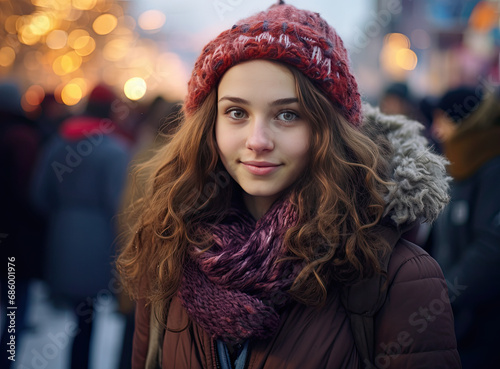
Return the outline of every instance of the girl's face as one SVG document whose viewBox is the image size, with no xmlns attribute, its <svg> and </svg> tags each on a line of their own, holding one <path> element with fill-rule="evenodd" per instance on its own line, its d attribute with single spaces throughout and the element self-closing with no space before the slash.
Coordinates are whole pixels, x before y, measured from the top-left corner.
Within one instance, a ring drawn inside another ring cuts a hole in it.
<svg viewBox="0 0 500 369">
<path fill-rule="evenodd" d="M 304 171 L 309 161 L 309 150 L 311 135 L 310 126 L 301 116 L 293 75 L 287 68 L 279 64 L 263 60 L 255 60 L 239 64 L 226 71 L 218 86 L 218 107 L 215 134 L 221 160 L 229 174 L 245 190 L 244 201 L 249 210 L 256 219 L 260 218 L 283 191 L 297 180 Z"/>
</svg>

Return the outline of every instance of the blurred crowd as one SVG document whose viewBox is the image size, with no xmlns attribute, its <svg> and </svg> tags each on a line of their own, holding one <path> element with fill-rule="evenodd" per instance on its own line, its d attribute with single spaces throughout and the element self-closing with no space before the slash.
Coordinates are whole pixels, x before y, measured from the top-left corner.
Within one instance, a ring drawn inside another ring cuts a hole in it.
<svg viewBox="0 0 500 369">
<path fill-rule="evenodd" d="M 149 106 L 132 106 L 124 99 L 120 99 L 111 87 L 102 83 L 95 86 L 89 96 L 82 111 L 75 113 L 56 100 L 53 95 L 47 95 L 41 105 L 41 111 L 35 119 L 26 115 L 21 106 L 22 91 L 15 82 L 2 82 L 0 87 L 0 169 L 2 176 L 0 183 L 0 220 L 2 236 L 1 259 L 15 258 L 15 296 L 16 316 L 15 337 L 18 351 L 25 327 L 27 310 L 30 306 L 29 285 L 33 280 L 42 280 L 48 287 L 54 307 L 73 311 L 77 322 L 71 350 L 71 368 L 88 368 L 92 335 L 95 323 L 96 305 L 103 299 L 112 298 L 118 301 L 119 312 L 124 316 L 126 324 L 120 368 L 129 368 L 133 328 L 133 304 L 122 291 L 112 264 L 116 255 L 120 233 L 127 230 L 119 225 L 118 216 L 130 198 L 128 176 L 129 167 L 147 158 L 173 126 L 179 105 L 158 96 Z M 6 275 L 1 274 L 2 312 L 9 300 Z M 7 347 L 11 335 L 6 324 L 2 324 L 1 347 Z M 15 363 L 2 353 L 0 367 L 7 369 Z"/>
</svg>

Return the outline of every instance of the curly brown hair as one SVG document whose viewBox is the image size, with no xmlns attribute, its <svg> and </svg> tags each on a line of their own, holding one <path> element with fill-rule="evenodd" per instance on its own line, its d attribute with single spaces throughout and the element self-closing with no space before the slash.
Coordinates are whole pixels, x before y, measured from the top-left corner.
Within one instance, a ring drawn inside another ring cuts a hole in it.
<svg viewBox="0 0 500 369">
<path fill-rule="evenodd" d="M 288 66 L 295 78 L 297 94 L 303 118 L 311 124 L 310 164 L 303 175 L 290 190 L 290 198 L 299 216 L 299 224 L 287 230 L 284 240 L 290 255 L 305 265 L 289 291 L 296 300 L 309 305 L 318 305 L 325 301 L 329 284 L 351 284 L 380 272 L 379 256 L 389 251 L 389 246 L 379 237 L 375 226 L 383 216 L 389 168 L 386 158 L 391 150 L 386 138 L 377 138 L 376 144 L 365 126 L 360 129 L 352 126 L 313 83 L 296 69 Z M 216 222 L 229 206 L 235 184 L 224 169 L 219 159 L 214 130 L 217 114 L 217 89 L 214 88 L 196 112 L 183 118 L 182 122 L 167 144 L 159 150 L 153 158 L 136 169 L 136 176 L 146 175 L 143 179 L 146 187 L 138 200 L 128 210 L 130 231 L 117 260 L 117 266 L 125 286 L 132 297 L 145 299 L 161 306 L 179 289 L 187 247 L 191 242 L 208 249 L 212 243 L 210 235 L 203 235 L 198 232 L 197 224 L 202 221 Z"/>
</svg>

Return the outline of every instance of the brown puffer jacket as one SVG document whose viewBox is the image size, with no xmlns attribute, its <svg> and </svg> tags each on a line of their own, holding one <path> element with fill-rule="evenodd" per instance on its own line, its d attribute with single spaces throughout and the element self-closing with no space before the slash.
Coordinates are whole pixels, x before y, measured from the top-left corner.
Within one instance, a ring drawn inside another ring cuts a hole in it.
<svg viewBox="0 0 500 369">
<path fill-rule="evenodd" d="M 449 302 L 446 282 L 438 265 L 424 250 L 405 241 L 399 241 L 395 248 L 390 261 L 388 270 L 389 290 L 386 301 L 375 318 L 376 343 L 375 348 L 375 364 L 377 368 L 395 368 L 428 369 L 461 368 L 460 360 L 457 352 L 453 326 L 453 318 Z M 347 315 L 336 293 L 332 293 L 326 305 L 320 309 L 296 304 L 284 313 L 277 334 L 269 340 L 251 343 L 248 361 L 248 369 L 334 369 L 371 368 L 365 363 L 361 363 L 356 350 Z M 217 369 L 215 342 L 194 322 L 190 322 L 178 299 L 174 298 L 170 307 L 162 351 L 162 369 Z M 148 347 L 150 310 L 139 300 L 136 313 L 136 326 L 132 364 L 133 369 L 144 369 Z"/>
<path fill-rule="evenodd" d="M 456 343 L 447 285 L 439 266 L 423 249 L 403 240 L 399 240 L 394 247 L 387 269 L 388 291 L 384 302 L 374 317 L 375 330 L 374 365 L 362 362 L 356 348 L 349 319 L 337 290 L 331 290 L 326 304 L 321 308 L 308 307 L 297 303 L 292 305 L 282 314 L 279 330 L 270 340 L 250 342 L 246 368 L 253 369 L 313 369 L 370 368 L 453 369 L 461 367 Z M 384 116 L 376 109 L 364 106 L 365 125 L 376 125 L 375 134 L 383 134 L 389 138 L 394 148 L 391 159 L 393 185 L 385 196 L 387 203 L 385 220 L 389 220 L 396 227 L 401 228 L 423 219 L 434 220 L 448 201 L 448 181 L 445 175 L 445 161 L 428 150 L 425 140 L 419 135 L 421 126 L 400 116 Z M 214 369 L 218 368 L 215 342 L 194 322 L 190 321 L 178 298 L 174 298 L 170 306 L 162 347 L 162 369 Z M 150 310 L 139 300 L 136 312 L 136 327 L 132 360 L 132 369 L 145 369 L 149 342 Z M 452 286 L 449 290 L 454 294 L 460 293 L 459 289 Z"/>
</svg>

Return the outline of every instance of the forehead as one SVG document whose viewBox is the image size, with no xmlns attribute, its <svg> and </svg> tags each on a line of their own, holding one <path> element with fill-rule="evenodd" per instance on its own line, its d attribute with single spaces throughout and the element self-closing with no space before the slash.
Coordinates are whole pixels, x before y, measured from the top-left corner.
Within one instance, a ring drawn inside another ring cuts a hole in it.
<svg viewBox="0 0 500 369">
<path fill-rule="evenodd" d="M 218 92 L 219 98 L 226 95 L 247 98 L 253 97 L 263 99 L 296 97 L 295 84 L 295 79 L 291 71 L 284 65 L 275 62 L 264 60 L 252 60 L 235 65 L 226 72 L 221 79 L 218 88 Z"/>
</svg>

